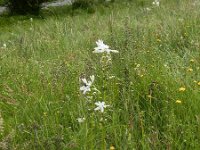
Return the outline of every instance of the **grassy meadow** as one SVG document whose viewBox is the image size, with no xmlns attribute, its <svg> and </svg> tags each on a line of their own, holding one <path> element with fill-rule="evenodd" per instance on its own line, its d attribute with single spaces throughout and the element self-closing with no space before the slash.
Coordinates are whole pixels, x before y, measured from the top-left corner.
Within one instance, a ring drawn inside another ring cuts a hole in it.
<svg viewBox="0 0 200 150">
<path fill-rule="evenodd" d="M 77 10 L 72 14 L 69 6 L 42 11 L 42 17 L 24 16 L 0 16 L 0 149 L 5 150 L 134 150 L 164 149 L 171 150 L 200 150 L 200 16 L 200 2 L 192 0 L 162 0 L 159 7 L 152 5 L 152 1 L 126 1 L 96 6 L 93 13 L 88 13 L 83 10 Z M 93 53 L 96 43 L 101 38 L 110 48 L 120 53 L 111 53 L 111 58 L 107 59 L 106 54 Z M 85 94 L 79 89 L 84 85 L 82 79 L 90 80 L 93 74 L 95 78 L 90 90 Z M 96 110 L 98 101 L 105 102 L 106 107 L 103 112 Z"/>
</svg>

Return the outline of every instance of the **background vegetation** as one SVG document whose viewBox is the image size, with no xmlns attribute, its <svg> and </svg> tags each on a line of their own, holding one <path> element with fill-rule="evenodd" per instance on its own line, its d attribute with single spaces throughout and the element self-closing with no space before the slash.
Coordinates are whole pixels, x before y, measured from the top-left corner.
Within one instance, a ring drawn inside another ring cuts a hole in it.
<svg viewBox="0 0 200 150">
<path fill-rule="evenodd" d="M 0 106 L 1 110 L 0 119 L 1 142 L 0 149 L 71 149 L 100 150 L 108 149 L 112 146 L 119 150 L 146 149 L 200 149 L 200 76 L 199 72 L 200 62 L 200 32 L 199 28 L 200 22 L 200 6 L 198 1 L 188 0 L 175 1 L 171 0 L 162 0 L 159 7 L 153 6 L 151 1 L 135 1 L 137 2 L 126 1 L 114 3 L 106 3 L 94 7 L 95 13 L 89 14 L 82 10 L 78 9 L 70 16 L 71 6 L 43 11 L 43 18 L 26 16 L 0 17 L 0 24 Z M 119 50 L 119 54 L 112 54 L 112 66 L 106 72 L 109 78 L 105 78 L 105 73 L 101 68 L 99 55 L 92 53 L 95 43 L 98 39 L 102 39 L 113 49 Z M 87 77 L 91 75 L 95 75 L 95 86 L 104 94 L 97 97 L 91 92 L 92 98 L 89 102 L 79 89 L 81 84 L 80 78 Z M 111 106 L 105 109 L 104 113 L 94 111 L 96 101 L 104 101 Z M 76 120 L 82 116 L 86 119 L 82 124 Z"/>
<path fill-rule="evenodd" d="M 0 0 L 0 6 L 5 4 L 6 2 L 4 0 Z"/>
</svg>

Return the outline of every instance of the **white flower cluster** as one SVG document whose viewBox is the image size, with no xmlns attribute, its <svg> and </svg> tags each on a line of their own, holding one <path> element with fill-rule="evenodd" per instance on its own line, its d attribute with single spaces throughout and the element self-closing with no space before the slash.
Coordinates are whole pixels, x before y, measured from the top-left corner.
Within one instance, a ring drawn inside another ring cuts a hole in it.
<svg viewBox="0 0 200 150">
<path fill-rule="evenodd" d="M 158 7 L 160 6 L 160 1 L 158 0 L 154 0 L 156 1 L 152 2 L 152 4 Z"/>
<path fill-rule="evenodd" d="M 85 95 L 91 91 L 92 90 L 94 90 L 99 91 L 95 88 L 96 87 L 92 88 L 95 78 L 95 77 L 94 75 L 90 76 L 90 80 L 88 80 L 85 78 L 80 79 L 82 80 L 83 84 L 80 88 L 80 91 Z M 104 44 L 105 43 L 101 40 L 97 40 L 99 41 L 96 41 L 97 47 L 95 47 L 93 53 L 103 53 L 107 55 L 110 55 L 111 51 L 113 53 L 118 53 L 118 51 L 116 50 L 111 50 L 108 45 Z M 96 108 L 95 107 L 94 111 L 101 111 L 99 112 L 103 113 L 105 108 L 109 107 L 111 105 L 106 105 L 104 101 L 97 101 L 99 102 L 95 102 Z M 83 123 L 85 120 L 84 116 L 83 118 L 77 118 L 77 120 L 79 123 Z"/>
</svg>

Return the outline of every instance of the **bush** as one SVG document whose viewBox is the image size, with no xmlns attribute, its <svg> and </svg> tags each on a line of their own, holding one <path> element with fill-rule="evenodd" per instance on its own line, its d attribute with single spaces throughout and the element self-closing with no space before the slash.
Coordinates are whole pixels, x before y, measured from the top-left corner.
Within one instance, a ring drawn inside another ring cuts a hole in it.
<svg viewBox="0 0 200 150">
<path fill-rule="evenodd" d="M 91 0 L 75 0 L 72 5 L 72 8 L 75 9 L 81 8 L 82 9 L 86 9 L 90 8 L 93 4 L 94 2 Z"/>
<path fill-rule="evenodd" d="M 46 0 L 8 0 L 9 2 L 8 6 L 9 6 L 10 9 L 12 14 L 39 14 L 40 6 L 41 3 L 45 1 Z"/>
<path fill-rule="evenodd" d="M 4 6 L 5 5 L 7 1 L 5 0 L 0 0 L 0 7 L 1 5 Z"/>
</svg>

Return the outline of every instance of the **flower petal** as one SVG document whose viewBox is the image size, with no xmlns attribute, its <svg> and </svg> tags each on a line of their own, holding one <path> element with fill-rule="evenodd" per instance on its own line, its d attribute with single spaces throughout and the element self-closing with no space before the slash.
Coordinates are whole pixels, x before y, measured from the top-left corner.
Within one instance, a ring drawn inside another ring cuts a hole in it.
<svg viewBox="0 0 200 150">
<path fill-rule="evenodd" d="M 82 80 L 84 84 L 85 82 L 86 86 L 88 83 L 86 79 L 84 78 Z"/>
<path fill-rule="evenodd" d="M 91 77 L 90 75 L 90 78 L 93 84 L 95 77 L 93 74 Z"/>
<path fill-rule="evenodd" d="M 84 86 L 80 87 L 81 92 L 82 91 L 86 89 L 85 88 L 87 87 Z"/>
</svg>

